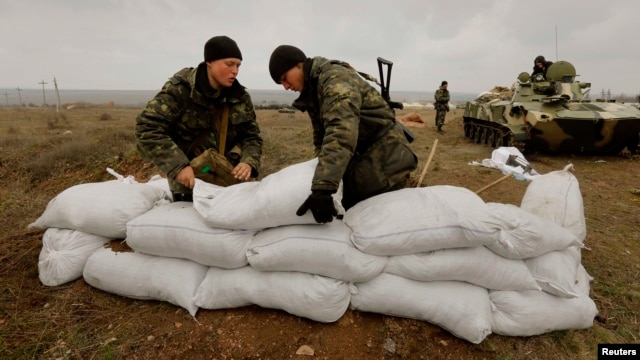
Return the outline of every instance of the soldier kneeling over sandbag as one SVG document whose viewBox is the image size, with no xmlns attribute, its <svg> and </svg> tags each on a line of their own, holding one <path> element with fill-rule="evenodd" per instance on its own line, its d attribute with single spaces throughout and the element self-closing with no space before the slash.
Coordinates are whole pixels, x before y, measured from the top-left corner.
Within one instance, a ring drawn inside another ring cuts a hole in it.
<svg viewBox="0 0 640 360">
<path fill-rule="evenodd" d="M 222 186 L 229 186 L 258 176 L 263 143 L 250 95 L 236 78 L 242 61 L 242 55 L 235 41 L 225 36 L 216 36 L 207 41 L 204 47 L 204 61 L 194 68 L 184 68 L 172 76 L 136 119 L 135 132 L 138 150 L 144 160 L 154 163 L 167 176 L 174 201 L 192 201 L 192 191 L 196 178 Z"/>
</svg>

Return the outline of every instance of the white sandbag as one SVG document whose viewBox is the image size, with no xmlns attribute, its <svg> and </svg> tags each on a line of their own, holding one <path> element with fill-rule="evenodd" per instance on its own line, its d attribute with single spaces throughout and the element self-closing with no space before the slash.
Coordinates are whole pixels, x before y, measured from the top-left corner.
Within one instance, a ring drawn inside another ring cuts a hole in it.
<svg viewBox="0 0 640 360">
<path fill-rule="evenodd" d="M 590 282 L 594 280 L 594 278 L 590 276 L 582 264 L 579 264 L 578 269 L 576 273 L 576 286 L 580 294 L 584 296 L 589 296 L 590 292 Z"/>
<path fill-rule="evenodd" d="M 407 188 L 378 195 L 365 200 L 355 205 L 346 212 L 343 222 L 353 230 L 353 244 L 361 251 L 375 255 L 405 255 L 449 248 L 471 247 L 494 243 L 500 240 L 500 229 L 504 228 L 507 224 L 493 214 L 478 195 L 465 188 L 444 185 L 418 188 Z"/>
<path fill-rule="evenodd" d="M 350 291 L 346 282 L 316 275 L 294 272 L 261 272 L 247 266 L 242 268 L 230 270 L 210 267 L 195 296 L 195 304 L 201 308 L 210 309 L 223 309 L 240 307 L 254 304 L 266 308 L 280 309 L 294 315 L 321 322 L 334 322 L 342 316 L 348 307 L 350 299 Z"/>
<path fill-rule="evenodd" d="M 468 248 L 446 249 L 431 252 L 407 255 L 391 256 L 383 272 L 419 281 L 434 281 L 451 280 L 468 282 L 488 289 L 505 290 L 541 290 L 523 260 L 512 260 L 503 258 L 482 246 Z"/>
<path fill-rule="evenodd" d="M 226 187 L 217 186 L 197 179 L 193 192 L 194 207 L 211 227 L 233 229 L 254 229 L 259 230 L 283 225 L 304 224 L 312 224 L 316 223 L 310 210 L 304 216 L 297 216 L 296 211 L 304 202 L 311 193 L 311 185 L 318 159 L 314 159 L 289 166 L 258 181 L 242 183 Z M 344 209 L 341 204 L 341 195 L 342 191 L 341 186 L 337 193 L 333 195 L 334 203 L 339 213 L 344 213 Z"/>
<path fill-rule="evenodd" d="M 531 336 L 559 330 L 584 329 L 591 327 L 594 319 L 598 312 L 594 301 L 586 295 L 582 294 L 575 298 L 564 298 L 552 295 L 542 291 L 491 291 L 490 296 L 493 308 L 492 317 L 492 331 L 497 334 L 511 336 Z M 578 271 L 578 282 L 584 285 L 589 283 L 589 276 L 586 271 Z"/>
<path fill-rule="evenodd" d="M 194 317 L 198 309 L 194 302 L 194 296 L 206 273 L 207 267 L 185 259 L 159 257 L 133 252 L 115 252 L 108 248 L 96 250 L 89 258 L 86 263 L 83 274 L 84 279 L 89 285 L 104 291 L 126 297 L 144 300 L 155 300 L 166 301 L 185 309 Z"/>
<path fill-rule="evenodd" d="M 582 247 L 582 243 L 572 232 L 550 220 L 544 218 L 529 212 L 517 206 L 511 204 L 495 203 L 487 203 L 488 208 L 497 216 L 504 220 L 509 224 L 500 232 L 504 242 L 510 243 L 513 246 L 507 247 L 501 246 L 496 243 L 485 245 L 497 254 L 509 259 L 522 259 L 534 257 L 553 251 L 565 249 L 570 246 L 577 246 Z"/>
<path fill-rule="evenodd" d="M 537 177 L 528 185 L 521 202 L 520 207 L 530 212 L 554 222 L 572 231 L 580 241 L 584 241 L 586 234 L 586 223 L 584 213 L 583 198 L 580 190 L 578 181 L 574 175 L 569 171 L 573 165 L 569 164 L 563 170 L 551 172 Z"/>
<path fill-rule="evenodd" d="M 325 276 L 340 280 L 359 282 L 369 280 L 381 273 L 387 261 L 387 257 L 376 256 L 363 253 L 355 248 L 351 241 L 351 231 L 341 220 L 337 219 L 332 222 L 321 225 L 286 225 L 261 231 L 257 233 L 247 253 L 248 262 L 254 269 L 262 271 L 292 271 L 303 272 Z"/>
<path fill-rule="evenodd" d="M 51 228 L 65 228 L 116 239 L 126 237 L 126 223 L 136 217 L 151 209 L 157 201 L 165 199 L 166 193 L 162 190 L 156 187 L 138 183 L 127 183 L 114 180 L 103 182 L 79 184 L 66 189 L 50 200 L 43 214 L 28 226 L 42 229 Z"/>
<path fill-rule="evenodd" d="M 463 282 L 449 281 L 420 282 L 389 274 L 383 273 L 377 277 L 367 282 L 356 284 L 357 290 L 351 297 L 351 307 L 357 310 L 415 319 L 426 321 L 439 326 L 456 336 L 476 344 L 480 343 L 483 339 L 491 333 L 491 307 L 487 289 Z"/>
<path fill-rule="evenodd" d="M 48 228 L 44 233 L 42 238 L 43 246 L 39 255 L 38 268 L 39 278 L 43 285 L 48 286 L 57 286 L 77 279 L 82 277 L 83 270 L 88 257 L 94 252 L 112 240 L 101 236 L 68 229 Z"/>
<path fill-rule="evenodd" d="M 209 227 L 198 213 L 190 202 L 175 202 L 157 206 L 127 223 L 126 243 L 135 251 L 152 255 L 187 259 L 208 266 L 215 266 L 225 268 L 239 268 L 247 265 L 246 252 L 256 231 L 219 229 Z"/>
<path fill-rule="evenodd" d="M 145 184 L 153 187 L 158 188 L 164 191 L 166 199 L 170 200 L 174 199 L 167 179 L 166 178 L 156 174 L 151 177 Z"/>
<path fill-rule="evenodd" d="M 532 275 L 543 291 L 553 295 L 569 298 L 578 297 L 580 292 L 576 285 L 577 271 L 581 261 L 581 249 L 575 246 L 572 246 L 567 249 L 549 252 L 534 258 L 525 259 L 524 261 Z"/>
</svg>

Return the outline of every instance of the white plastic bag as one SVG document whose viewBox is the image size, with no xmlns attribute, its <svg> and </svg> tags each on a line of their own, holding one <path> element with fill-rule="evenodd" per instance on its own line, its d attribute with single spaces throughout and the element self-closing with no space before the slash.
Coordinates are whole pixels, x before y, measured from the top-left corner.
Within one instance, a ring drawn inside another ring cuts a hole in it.
<svg viewBox="0 0 640 360">
<path fill-rule="evenodd" d="M 487 289 L 463 282 L 446 281 L 420 282 L 385 273 L 367 282 L 356 284 L 357 292 L 352 294 L 351 307 L 357 310 L 415 319 L 426 321 L 439 326 L 450 332 L 454 335 L 473 343 L 478 344 L 491 333 L 491 306 Z"/>
<path fill-rule="evenodd" d="M 134 252 L 115 252 L 108 248 L 98 250 L 91 255 L 86 263 L 83 274 L 84 279 L 89 285 L 107 292 L 134 299 L 166 301 L 185 309 L 194 317 L 198 309 L 194 302 L 194 296 L 205 275 L 207 267 L 188 260 L 153 256 Z"/>
<path fill-rule="evenodd" d="M 303 224 L 313 224 L 317 223 L 309 210 L 304 216 L 297 216 L 296 211 L 304 202 L 311 193 L 311 185 L 318 159 L 314 159 L 289 166 L 258 181 L 242 183 L 226 187 L 217 186 L 197 179 L 193 192 L 194 207 L 210 227 L 232 229 L 252 229 L 257 230 L 284 225 Z M 345 213 L 341 203 L 342 187 L 333 195 L 334 203 L 339 213 Z"/>
<path fill-rule="evenodd" d="M 42 283 L 47 286 L 57 286 L 77 279 L 82 277 L 83 270 L 88 257 L 111 240 L 105 237 L 68 229 L 48 228 L 43 235 L 43 246 L 39 255 L 38 268 L 39 278 Z"/>
<path fill-rule="evenodd" d="M 504 242 L 512 244 L 510 247 L 505 247 L 495 243 L 485 246 L 499 255 L 509 259 L 522 259 L 534 257 L 553 251 L 559 250 L 563 250 L 570 246 L 575 246 L 582 247 L 582 243 L 579 240 L 572 232 L 550 220 L 544 218 L 529 212 L 517 206 L 511 204 L 495 203 L 487 203 L 488 208 L 497 216 L 504 220 L 508 224 L 501 232 L 501 236 Z"/>
<path fill-rule="evenodd" d="M 353 244 L 363 252 L 375 255 L 405 255 L 449 248 L 471 247 L 499 242 L 501 230 L 508 224 L 494 215 L 478 195 L 465 188 L 443 185 L 417 188 L 407 188 L 378 195 L 360 202 L 346 212 L 343 222 L 353 230 Z"/>
<path fill-rule="evenodd" d="M 202 218 L 195 210 L 190 202 L 175 202 L 158 206 L 128 222 L 126 242 L 135 251 L 152 255 L 188 259 L 207 266 L 215 266 L 225 268 L 239 268 L 247 265 L 246 252 L 256 231 L 219 229 L 209 227 Z"/>
<path fill-rule="evenodd" d="M 407 255 L 391 256 L 383 272 L 419 281 L 434 281 L 451 280 L 468 282 L 488 289 L 505 290 L 539 290 L 540 288 L 522 260 L 512 260 L 503 258 L 482 246 L 468 248 L 446 249 L 431 252 Z"/>
<path fill-rule="evenodd" d="M 579 297 L 580 291 L 576 284 L 577 273 L 581 260 L 581 249 L 575 246 L 572 246 L 566 249 L 550 252 L 534 258 L 525 259 L 525 263 L 542 290 L 553 295 L 569 298 Z"/>
<path fill-rule="evenodd" d="M 243 268 L 229 270 L 212 267 L 207 271 L 206 275 L 195 296 L 195 304 L 201 308 L 210 309 L 223 309 L 240 307 L 254 304 L 266 308 L 281 309 L 291 314 L 322 322 L 333 322 L 338 320 L 344 313 L 348 307 L 350 300 L 349 288 L 346 282 L 311 274 L 295 272 L 260 272 L 248 266 Z"/>
<path fill-rule="evenodd" d="M 376 276 L 381 272 L 387 261 L 387 257 L 376 256 L 363 253 L 356 249 L 351 242 L 351 230 L 343 224 L 341 220 L 337 219 L 330 223 L 321 225 L 287 225 L 268 229 L 258 232 L 254 238 L 247 253 L 247 258 L 250 264 L 254 269 L 262 271 L 294 271 L 310 273 L 347 281 L 366 281 Z"/>
<path fill-rule="evenodd" d="M 593 326 L 593 321 L 598 312 L 594 301 L 586 295 L 582 294 L 575 298 L 564 298 L 552 295 L 542 291 L 491 291 L 490 298 L 493 306 L 492 317 L 492 331 L 497 334 L 511 336 L 531 336 L 559 330 L 584 329 Z M 587 287 L 590 278 L 586 271 L 578 271 L 579 277 L 577 281 Z"/>
<path fill-rule="evenodd" d="M 124 238 L 126 234 L 126 223 L 136 217 L 150 210 L 156 202 L 165 199 L 166 193 L 159 188 L 139 183 L 127 183 L 113 180 L 104 182 L 79 184 L 66 189 L 50 200 L 42 215 L 28 226 L 42 229 L 51 228 L 65 228 L 116 239 Z"/>
<path fill-rule="evenodd" d="M 530 212 L 554 222 L 572 231 L 581 242 L 585 240 L 586 234 L 586 223 L 584 213 L 583 199 L 577 178 L 569 171 L 574 165 L 568 164 L 563 170 L 551 172 L 537 177 L 529 184 L 521 201 L 520 207 Z"/>
</svg>

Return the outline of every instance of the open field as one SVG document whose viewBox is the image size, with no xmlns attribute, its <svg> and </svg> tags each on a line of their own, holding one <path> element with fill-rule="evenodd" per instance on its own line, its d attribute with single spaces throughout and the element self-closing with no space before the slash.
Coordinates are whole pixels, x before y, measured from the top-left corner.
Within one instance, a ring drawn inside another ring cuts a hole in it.
<svg viewBox="0 0 640 360">
<path fill-rule="evenodd" d="M 640 158 L 528 155 L 527 159 L 540 174 L 558 170 L 572 162 L 583 196 L 588 234 L 582 254 L 582 263 L 594 280 L 590 293 L 600 311 L 592 329 L 561 331 L 525 338 L 490 335 L 479 345 L 468 343 L 427 322 L 348 310 L 338 322 L 325 324 L 294 316 L 283 311 L 251 307 L 215 311 L 199 310 L 196 321 L 184 310 L 165 302 L 133 300 L 101 291 L 88 285 L 81 279 L 56 287 L 43 287 L 38 278 L 38 256 L 42 247 L 42 231 L 26 227 L 43 213 L 49 200 L 64 189 L 77 184 L 114 179 L 104 170 L 109 166 L 122 175 L 134 175 L 141 183 L 157 172 L 153 166 L 143 163 L 134 148 L 133 125 L 139 109 L 113 109 L 91 107 L 64 111 L 60 114 L 45 109 L 0 109 L 0 275 L 0 359 L 266 359 L 309 358 L 295 353 L 301 345 L 310 345 L 315 351 L 313 358 L 328 359 L 596 359 L 597 343 L 640 343 L 640 285 L 640 197 L 631 191 L 640 188 Z M 462 131 L 462 109 L 448 113 L 445 136 L 435 133 L 433 110 L 419 110 L 427 126 L 412 129 L 417 138 L 413 145 L 421 160 L 411 183 L 416 183 L 436 137 L 440 141 L 422 186 L 447 184 L 476 190 L 503 176 L 498 170 L 467 165 L 491 157 L 491 147 L 469 144 Z M 312 153 L 310 124 L 305 114 L 261 110 L 257 113 L 265 141 L 261 177 L 289 165 L 309 159 Z M 527 186 L 526 182 L 509 179 L 481 193 L 485 201 L 519 205 Z M 386 352 L 384 345 L 388 338 L 396 343 L 395 353 Z M 411 112 L 403 109 L 398 115 Z"/>
</svg>

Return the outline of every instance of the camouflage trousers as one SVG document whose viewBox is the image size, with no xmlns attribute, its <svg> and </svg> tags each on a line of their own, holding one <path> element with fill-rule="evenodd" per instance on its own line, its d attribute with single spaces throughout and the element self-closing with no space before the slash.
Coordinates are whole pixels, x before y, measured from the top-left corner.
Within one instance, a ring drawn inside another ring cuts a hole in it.
<svg viewBox="0 0 640 360">
<path fill-rule="evenodd" d="M 401 129 L 397 126 L 363 152 L 364 153 L 354 155 L 347 168 L 343 177 L 343 195 L 342 204 L 346 210 L 359 202 L 375 195 L 405 188 L 409 179 L 411 172 L 417 168 L 417 157 L 410 147 Z"/>
<path fill-rule="evenodd" d="M 440 128 L 440 127 L 444 125 L 445 121 L 446 113 L 447 112 L 444 108 L 443 110 L 437 110 L 436 112 L 435 123 L 436 127 Z"/>
</svg>

